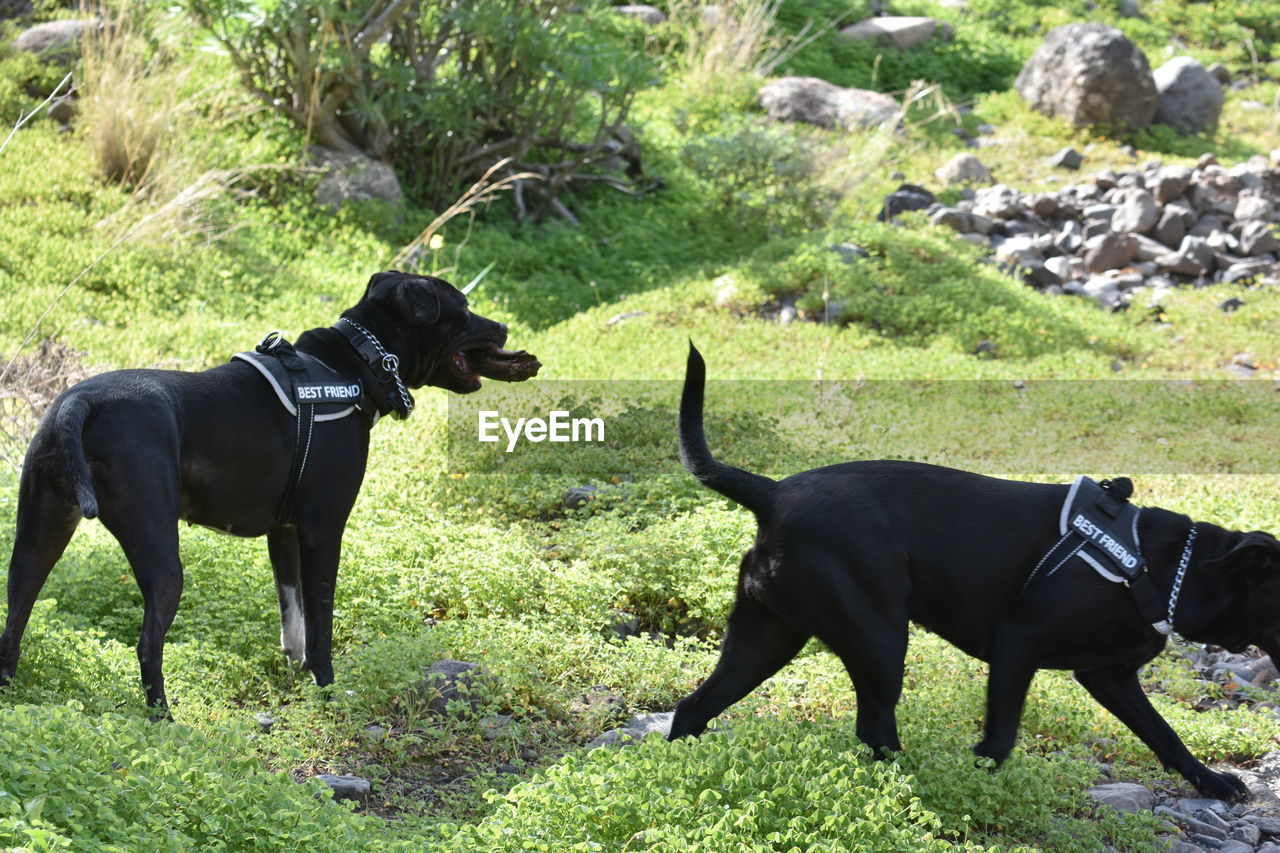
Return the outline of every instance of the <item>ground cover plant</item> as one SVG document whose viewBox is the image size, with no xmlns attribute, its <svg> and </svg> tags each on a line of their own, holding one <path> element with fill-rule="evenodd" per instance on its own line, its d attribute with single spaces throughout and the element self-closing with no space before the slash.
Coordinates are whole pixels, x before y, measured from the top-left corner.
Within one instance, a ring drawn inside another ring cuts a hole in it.
<svg viewBox="0 0 1280 853">
<path fill-rule="evenodd" d="M 150 725 L 135 679 L 141 597 L 113 538 L 86 522 L 45 587 L 28 632 L 18 680 L 0 694 L 0 847 L 38 850 L 345 849 L 1046 850 L 1150 849 L 1163 830 L 1153 818 L 1095 808 L 1084 795 L 1105 761 L 1111 775 L 1185 797 L 1193 793 L 1063 673 L 1037 675 L 1014 757 L 994 774 L 971 759 L 983 711 L 984 667 L 922 631 L 913 635 L 900 720 L 906 753 L 874 763 L 853 735 L 854 694 L 838 661 L 815 643 L 699 741 L 583 751 L 582 744 L 635 713 L 671 708 L 710 668 L 753 519 L 687 476 L 676 459 L 673 421 L 688 339 L 696 340 L 711 365 L 707 427 L 719 457 L 776 476 L 847 458 L 909 457 L 1022 478 L 1132 475 L 1139 499 L 1235 528 L 1277 530 L 1273 382 L 1234 383 L 1226 368 L 1242 355 L 1271 381 L 1280 363 L 1280 294 L 1266 282 L 1182 289 L 1114 315 L 1081 298 L 1044 296 L 986 263 L 968 245 L 917 216 L 878 222 L 881 197 L 903 180 L 923 183 L 963 145 L 951 129 L 993 124 L 1000 144 L 980 152 L 1001 179 L 1028 191 L 1062 178 L 1043 161 L 1067 143 L 1087 151 L 1090 168 L 1134 163 L 1132 153 L 1188 163 L 1206 150 L 1233 161 L 1279 148 L 1273 4 L 1154 2 L 1135 20 L 1111 4 L 970 1 L 967 13 L 903 1 L 894 12 L 938 14 L 956 26 L 956 39 L 904 55 L 840 43 L 832 32 L 868 10 L 830 0 L 786 0 L 753 6 L 760 31 L 719 65 L 691 4 L 672 6 L 672 22 L 649 30 L 589 3 L 591 20 L 566 23 L 583 63 L 544 86 L 598 87 L 560 126 L 589 135 L 623 102 L 644 170 L 632 196 L 582 180 L 559 196 L 574 216 L 521 222 L 510 193 L 445 223 L 416 262 L 462 284 L 479 277 L 471 302 L 546 364 L 538 382 L 461 401 L 424 391 L 413 419 L 374 430 L 369 471 L 346 536 L 335 611 L 336 688 L 322 693 L 279 655 L 276 607 L 264 545 L 189 527 L 181 532 L 187 587 L 166 648 L 175 723 Z M 288 336 L 327 321 L 429 226 L 452 197 L 428 187 L 430 163 L 401 166 L 406 202 L 320 207 L 303 153 L 308 124 L 256 102 L 226 47 L 249 30 L 193 31 L 180 10 L 135 3 L 93 42 L 78 114 L 65 124 L 41 109 L 0 147 L 0 549 L 10 546 L 21 453 L 43 406 L 70 380 L 113 367 L 208 368 L 280 327 Z M 1009 86 L 1046 28 L 1086 17 L 1119 25 L 1153 57 L 1176 37 L 1199 59 L 1224 61 L 1238 77 L 1216 136 L 1177 139 L 1157 128 L 1125 139 L 1074 131 L 1029 112 Z M 1280 726 L 1269 687 L 1250 694 L 1202 680 L 1171 650 L 1143 677 L 1160 710 L 1199 757 L 1247 766 L 1275 748 Z M 801 73 L 918 96 L 899 130 L 840 133 L 764 123 L 754 101 L 760 73 Z M 25 25 L 79 12 L 41 1 L 26 18 L 0 20 L 0 114 L 6 135 L 71 69 L 9 47 Z M 474 414 L 486 405 L 519 416 L 559 409 L 606 420 L 601 444 L 480 444 Z M 133 80 L 134 104 L 168 128 L 145 161 L 102 157 L 136 148 L 111 116 L 106 80 Z M 443 715 L 430 709 L 423 669 L 450 657 L 480 664 L 491 677 Z M 366 77 L 368 97 L 338 124 L 368 143 L 405 94 Z M 359 805 L 332 800 L 314 774 L 355 773 L 373 782 L 373 796 Z M 615 91 L 588 59 L 634 60 L 647 85 Z M 387 151 L 438 132 L 427 112 L 402 127 Z M 376 43 L 367 54 L 381 72 L 401 74 L 399 46 Z M 324 86 L 340 85 L 347 61 L 338 51 L 315 67 Z M 206 14 L 268 6 L 189 3 Z M 845 242 L 866 250 L 850 262 L 828 247 Z M 431 103 L 464 104 L 444 82 Z M 330 5 L 335 33 L 355 7 Z M 297 4 L 271 4 L 261 20 L 291 14 Z M 783 301 L 799 310 L 789 325 L 775 319 Z M 480 16 L 500 30 L 504 3 Z M 525 30 L 529 50 L 555 50 Z"/>
</svg>

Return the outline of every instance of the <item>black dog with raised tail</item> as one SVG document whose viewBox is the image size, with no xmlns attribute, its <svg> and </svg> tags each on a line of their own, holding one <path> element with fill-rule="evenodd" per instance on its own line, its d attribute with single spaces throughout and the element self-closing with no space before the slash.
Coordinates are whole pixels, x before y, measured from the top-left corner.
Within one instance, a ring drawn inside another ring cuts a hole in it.
<svg viewBox="0 0 1280 853">
<path fill-rule="evenodd" d="M 780 669 L 815 635 L 841 658 L 852 680 L 857 698 L 856 735 L 875 752 L 901 750 L 894 711 L 902 688 L 909 621 L 919 624 L 990 665 L 984 736 L 975 751 L 1000 763 L 1014 746 L 1026 693 L 1037 668 L 1073 670 L 1079 683 L 1143 741 L 1161 761 L 1210 797 L 1233 799 L 1246 792 L 1238 777 L 1213 771 L 1195 759 L 1146 698 L 1136 672 L 1164 648 L 1167 631 L 1237 651 L 1253 643 L 1280 662 L 1280 543 L 1267 532 L 1240 533 L 1160 508 L 1127 505 L 1127 484 L 1100 488 L 1083 478 L 1073 486 L 1008 481 L 926 464 L 897 461 L 859 461 L 814 469 L 777 481 L 723 464 L 709 453 L 703 430 L 705 363 L 691 346 L 680 413 L 680 449 L 684 463 L 702 483 L 755 512 L 759 527 L 754 545 L 744 556 L 718 665 L 704 683 L 676 706 L 670 738 L 700 734 L 710 720 Z"/>
</svg>

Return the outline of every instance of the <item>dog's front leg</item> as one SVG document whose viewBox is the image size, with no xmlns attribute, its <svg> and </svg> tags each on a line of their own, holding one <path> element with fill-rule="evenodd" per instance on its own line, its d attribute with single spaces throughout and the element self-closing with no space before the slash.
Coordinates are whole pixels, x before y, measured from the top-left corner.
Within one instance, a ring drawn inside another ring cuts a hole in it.
<svg viewBox="0 0 1280 853">
<path fill-rule="evenodd" d="M 1238 778 L 1230 774 L 1214 772 L 1194 758 L 1172 729 L 1151 704 L 1141 687 L 1135 667 L 1113 666 L 1074 672 L 1076 679 L 1095 699 L 1118 718 L 1152 750 L 1165 768 L 1177 771 L 1207 797 L 1231 801 L 1246 795 L 1247 789 Z"/>
<path fill-rule="evenodd" d="M 333 683 L 332 650 L 332 627 L 335 589 L 340 553 L 342 531 L 340 525 L 335 533 L 332 529 L 316 531 L 300 527 L 297 532 L 302 586 L 302 600 L 305 625 L 305 649 L 303 667 L 311 671 L 316 684 L 322 687 Z"/>
<path fill-rule="evenodd" d="M 987 708 L 983 740 L 973 748 L 977 755 L 993 759 L 998 765 L 1006 759 L 1016 740 L 1026 695 L 1036 670 L 1033 641 L 1022 626 L 1002 622 L 993 632 L 987 690 Z"/>
<path fill-rule="evenodd" d="M 296 525 L 281 525 L 272 529 L 267 536 L 268 550 L 274 573 L 281 624 L 280 640 L 282 652 L 292 661 L 302 663 L 304 659 L 306 640 L 306 623 L 303 606 L 302 595 L 301 564 Z"/>
</svg>

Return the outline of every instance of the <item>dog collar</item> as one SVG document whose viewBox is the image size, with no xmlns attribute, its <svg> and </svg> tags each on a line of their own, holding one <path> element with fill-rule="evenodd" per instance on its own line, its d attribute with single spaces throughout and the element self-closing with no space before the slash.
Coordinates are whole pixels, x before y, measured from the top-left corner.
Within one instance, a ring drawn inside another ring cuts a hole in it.
<svg viewBox="0 0 1280 853">
<path fill-rule="evenodd" d="M 343 316 L 333 328 L 341 332 L 358 354 L 370 368 L 386 396 L 391 413 L 398 419 L 406 419 L 412 412 L 416 403 L 404 384 L 399 373 L 399 358 L 386 350 L 375 335 L 358 323 Z"/>
</svg>

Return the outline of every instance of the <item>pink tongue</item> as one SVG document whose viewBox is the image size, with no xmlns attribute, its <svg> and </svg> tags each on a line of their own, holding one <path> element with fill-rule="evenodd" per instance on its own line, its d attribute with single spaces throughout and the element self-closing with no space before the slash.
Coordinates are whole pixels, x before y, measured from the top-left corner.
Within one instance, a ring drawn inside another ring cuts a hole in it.
<svg viewBox="0 0 1280 853">
<path fill-rule="evenodd" d="M 469 374 L 472 372 L 468 361 L 464 355 L 461 352 L 453 354 L 452 359 L 453 362 L 460 372 L 464 374 Z"/>
</svg>

